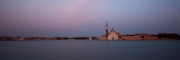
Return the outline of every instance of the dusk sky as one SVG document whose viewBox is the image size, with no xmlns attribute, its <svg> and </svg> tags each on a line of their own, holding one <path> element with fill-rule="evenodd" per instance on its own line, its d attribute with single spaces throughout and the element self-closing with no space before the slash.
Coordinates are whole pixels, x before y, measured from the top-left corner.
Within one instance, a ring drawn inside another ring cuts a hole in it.
<svg viewBox="0 0 180 60">
<path fill-rule="evenodd" d="M 116 32 L 120 32 L 120 34 L 124 34 L 145 33 L 153 34 L 164 33 L 176 33 L 180 34 L 180 0 L 0 0 L 0 36 L 10 36 L 14 37 L 18 36 L 27 37 L 35 36 L 56 37 L 63 37 L 67 36 L 71 37 L 86 36 L 97 36 L 105 35 L 105 31 L 106 21 L 108 22 L 109 27 L 109 31 L 113 28 L 114 28 Z"/>
</svg>

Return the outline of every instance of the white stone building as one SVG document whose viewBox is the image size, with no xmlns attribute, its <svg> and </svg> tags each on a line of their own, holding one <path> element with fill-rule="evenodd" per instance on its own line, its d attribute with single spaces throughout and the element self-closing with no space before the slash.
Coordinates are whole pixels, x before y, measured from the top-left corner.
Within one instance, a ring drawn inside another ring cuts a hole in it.
<svg viewBox="0 0 180 60">
<path fill-rule="evenodd" d="M 112 29 L 108 36 L 108 40 L 119 40 L 118 34 L 117 34 L 113 28 Z"/>
<path fill-rule="evenodd" d="M 106 21 L 106 35 L 103 35 L 98 38 L 101 40 L 120 40 L 120 36 L 121 37 L 119 32 L 117 32 L 112 28 L 111 32 L 108 32 L 108 25 Z"/>
</svg>

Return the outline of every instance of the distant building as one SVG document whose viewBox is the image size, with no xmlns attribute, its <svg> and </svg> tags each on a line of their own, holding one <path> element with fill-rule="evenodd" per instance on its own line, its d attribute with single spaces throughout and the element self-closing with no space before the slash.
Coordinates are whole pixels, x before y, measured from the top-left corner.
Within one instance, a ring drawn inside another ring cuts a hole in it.
<svg viewBox="0 0 180 60">
<path fill-rule="evenodd" d="M 111 32 L 108 33 L 108 24 L 106 20 L 106 34 L 99 37 L 100 40 L 120 40 L 120 36 L 121 37 L 119 32 L 114 32 L 116 31 L 112 28 Z"/>
<path fill-rule="evenodd" d="M 128 35 L 123 35 L 121 36 L 123 40 L 158 40 L 158 37 L 156 36 L 152 36 L 146 33 L 138 33 L 140 34 Z"/>
<path fill-rule="evenodd" d="M 119 32 L 116 32 L 112 27 L 112 29 L 109 33 L 108 30 L 108 24 L 106 21 L 106 31 L 105 35 L 100 36 L 99 39 L 102 40 L 158 40 L 158 37 L 153 35 L 150 35 L 146 33 L 140 33 L 132 35 L 123 35 L 121 36 Z"/>
<path fill-rule="evenodd" d="M 33 36 L 32 35 L 31 40 L 49 40 L 45 37 L 43 37 Z"/>
<path fill-rule="evenodd" d="M 33 40 L 29 37 L 25 37 L 27 38 L 24 38 L 24 40 Z"/>
<path fill-rule="evenodd" d="M 107 40 L 107 39 L 106 35 L 103 35 L 98 38 L 101 40 Z"/>
<path fill-rule="evenodd" d="M 5 36 L 4 36 L 0 37 L 0 39 L 3 41 L 12 41 L 13 39 L 13 37 Z"/>
<path fill-rule="evenodd" d="M 111 32 L 108 34 L 108 40 L 119 40 L 120 33 L 116 32 L 114 32 L 116 31 L 112 28 Z"/>
<path fill-rule="evenodd" d="M 14 40 L 18 40 L 16 41 L 20 40 L 20 41 L 24 40 L 24 38 L 19 36 L 14 38 L 12 39 Z"/>
</svg>

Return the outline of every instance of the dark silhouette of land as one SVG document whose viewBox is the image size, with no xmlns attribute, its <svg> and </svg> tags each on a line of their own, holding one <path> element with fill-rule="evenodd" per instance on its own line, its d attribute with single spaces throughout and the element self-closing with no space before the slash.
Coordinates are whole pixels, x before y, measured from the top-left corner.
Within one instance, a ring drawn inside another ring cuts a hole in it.
<svg viewBox="0 0 180 60">
<path fill-rule="evenodd" d="M 0 37 L 0 41 L 20 41 L 24 40 L 22 41 L 27 40 L 89 40 L 89 38 L 91 38 L 93 40 L 99 40 L 99 38 L 98 37 L 70 37 L 72 38 L 68 37 L 49 37 L 51 38 L 45 37 L 37 37 L 39 36 L 33 37 L 24 37 L 18 36 L 16 37 L 2 36 Z M 180 35 L 179 35 L 175 33 L 160 33 L 156 35 L 154 34 L 151 35 L 154 36 L 158 37 L 158 40 L 180 40 Z M 145 36 L 141 36 L 142 40 L 144 37 Z"/>
</svg>

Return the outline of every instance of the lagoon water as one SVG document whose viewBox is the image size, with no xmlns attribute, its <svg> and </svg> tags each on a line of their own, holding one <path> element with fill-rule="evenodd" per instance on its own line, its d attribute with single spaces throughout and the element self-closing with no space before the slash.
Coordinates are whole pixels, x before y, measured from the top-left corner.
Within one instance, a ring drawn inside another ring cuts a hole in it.
<svg viewBox="0 0 180 60">
<path fill-rule="evenodd" d="M 180 41 L 137 41 L 102 41 L 94 40 L 90 41 L 84 40 L 50 40 L 48 41 L 24 41 L 26 42 L 18 41 L 0 41 L 0 60 L 180 60 Z"/>
</svg>

